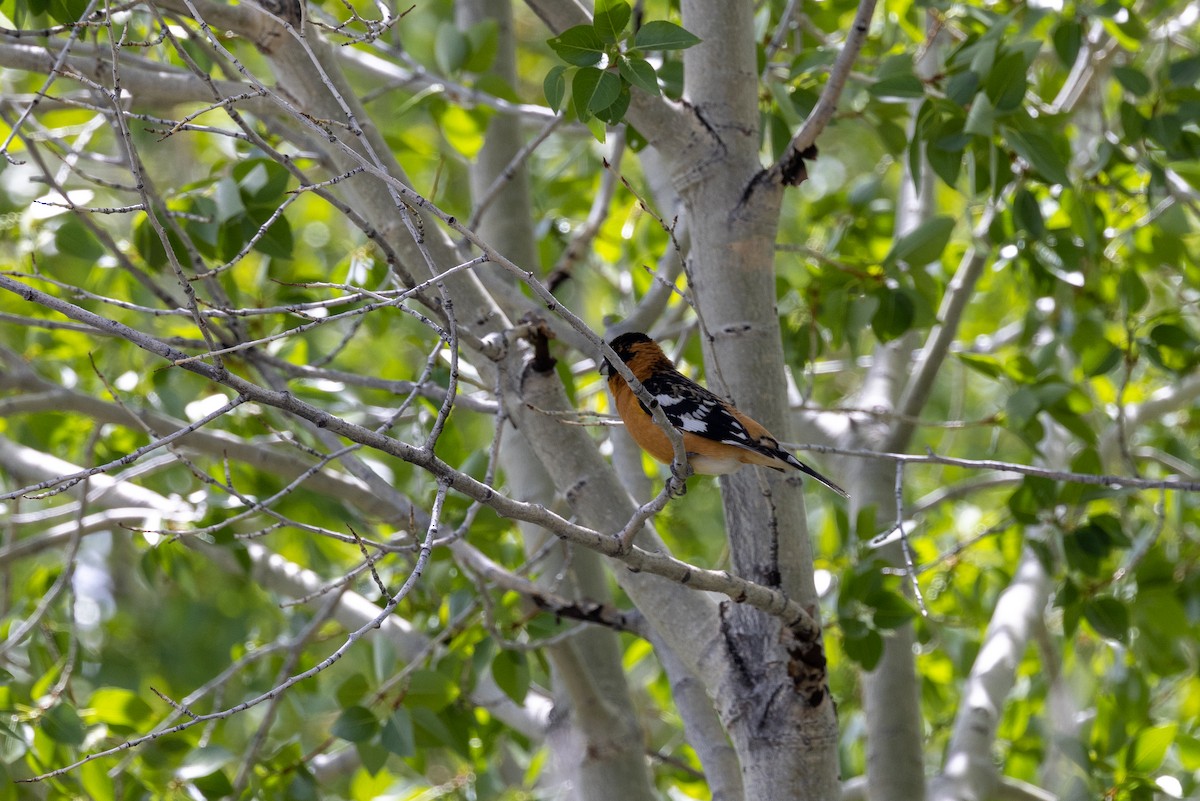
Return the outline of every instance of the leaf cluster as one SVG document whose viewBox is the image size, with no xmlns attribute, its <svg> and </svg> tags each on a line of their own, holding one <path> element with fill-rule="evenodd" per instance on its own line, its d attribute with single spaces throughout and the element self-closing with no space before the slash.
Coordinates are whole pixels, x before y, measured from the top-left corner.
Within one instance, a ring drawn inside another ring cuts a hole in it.
<svg viewBox="0 0 1200 801">
<path fill-rule="evenodd" d="M 700 40 L 680 26 L 667 20 L 648 21 L 631 31 L 632 7 L 623 0 L 597 0 L 592 24 L 573 26 L 547 42 L 565 64 L 553 67 L 545 77 L 543 87 L 545 97 L 550 107 L 557 111 L 566 104 L 581 123 L 594 117 L 610 125 L 619 124 L 628 108 L 633 87 L 656 97 L 660 95 L 661 67 L 656 68 L 649 58 L 653 53 L 685 49 L 698 44 Z"/>
</svg>

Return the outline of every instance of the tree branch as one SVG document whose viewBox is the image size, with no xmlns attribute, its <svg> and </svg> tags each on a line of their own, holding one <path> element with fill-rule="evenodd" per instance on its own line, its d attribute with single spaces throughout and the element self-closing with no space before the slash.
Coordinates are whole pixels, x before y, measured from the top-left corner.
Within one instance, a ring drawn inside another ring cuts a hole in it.
<svg viewBox="0 0 1200 801">
<path fill-rule="evenodd" d="M 633 569 L 661 576 L 694 589 L 718 592 L 780 618 L 804 642 L 819 637 L 819 625 L 804 607 L 777 590 L 719 571 L 701 569 L 661 553 L 651 553 L 635 547 L 627 552 L 619 538 L 573 523 L 539 505 L 516 501 L 446 464 L 430 452 L 338 418 L 285 392 L 267 390 L 232 373 L 198 361 L 188 359 L 187 355 L 143 333 L 0 275 L 0 287 L 25 299 L 54 310 L 74 320 L 111 333 L 188 370 L 246 395 L 250 400 L 281 409 L 330 432 L 404 460 L 434 475 L 451 489 L 487 505 L 504 516 L 541 525 L 562 538 L 620 560 Z"/>
<path fill-rule="evenodd" d="M 1050 581 L 1039 559 L 1030 548 L 1024 548 L 1013 580 L 999 597 L 980 649 L 964 687 L 947 751 L 944 770 L 931 788 L 931 801 L 956 801 L 968 796 L 989 797 L 994 791 L 998 775 L 992 751 L 996 732 L 1007 695 L 1015 683 L 1016 669 L 1049 599 Z"/>
<path fill-rule="evenodd" d="M 938 455 L 930 451 L 923 455 L 896 453 L 876 450 L 844 448 L 813 444 L 783 443 L 786 447 L 797 450 L 869 459 L 877 459 L 908 464 L 940 464 L 968 469 L 1001 471 L 1065 482 L 1109 487 L 1115 489 L 1135 489 L 1142 490 L 1155 489 L 1184 492 L 1200 492 L 1200 481 L 1153 479 L 1118 475 L 1082 473 L 1056 470 L 995 460 L 973 460 Z"/>
<path fill-rule="evenodd" d="M 796 185 L 803 179 L 803 159 L 813 157 L 812 148 L 834 114 L 847 78 L 867 36 L 877 0 L 860 0 L 859 6 L 840 52 L 834 63 L 822 93 L 799 132 L 793 137 L 783 155 L 766 173 L 766 178 L 772 183 L 781 182 L 785 185 Z"/>
<path fill-rule="evenodd" d="M 938 324 L 933 327 L 921 351 L 896 409 L 896 413 L 899 417 L 887 437 L 882 449 L 897 451 L 906 447 L 915 429 L 915 422 L 928 399 L 935 380 L 956 336 L 965 310 L 974 291 L 975 285 L 988 260 L 991 250 L 986 240 L 998 204 L 990 199 L 972 233 L 974 242 L 947 287 L 938 314 Z"/>
</svg>

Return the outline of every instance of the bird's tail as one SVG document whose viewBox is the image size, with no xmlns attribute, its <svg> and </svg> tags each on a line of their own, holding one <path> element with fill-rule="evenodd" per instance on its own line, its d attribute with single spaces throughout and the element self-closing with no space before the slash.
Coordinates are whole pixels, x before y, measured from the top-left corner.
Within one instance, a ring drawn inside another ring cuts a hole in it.
<svg viewBox="0 0 1200 801">
<path fill-rule="evenodd" d="M 802 462 L 791 454 L 784 452 L 787 463 L 793 467 L 808 475 L 843 497 L 849 498 L 848 494 L 845 490 L 829 479 L 817 471 Z"/>
</svg>

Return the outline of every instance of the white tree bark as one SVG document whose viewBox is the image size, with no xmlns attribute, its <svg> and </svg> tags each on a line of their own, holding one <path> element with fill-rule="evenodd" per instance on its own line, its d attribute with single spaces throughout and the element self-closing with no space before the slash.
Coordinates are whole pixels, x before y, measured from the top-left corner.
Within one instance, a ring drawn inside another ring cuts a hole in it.
<svg viewBox="0 0 1200 801">
<path fill-rule="evenodd" d="M 999 597 L 981 647 L 962 692 L 942 773 L 932 786 L 931 801 L 985 801 L 995 794 L 1000 778 L 991 752 L 1005 701 L 1015 682 L 1016 670 L 1030 640 L 1040 623 L 1050 593 L 1049 577 L 1039 559 L 1030 548 L 1025 548 L 1013 580 Z"/>
</svg>

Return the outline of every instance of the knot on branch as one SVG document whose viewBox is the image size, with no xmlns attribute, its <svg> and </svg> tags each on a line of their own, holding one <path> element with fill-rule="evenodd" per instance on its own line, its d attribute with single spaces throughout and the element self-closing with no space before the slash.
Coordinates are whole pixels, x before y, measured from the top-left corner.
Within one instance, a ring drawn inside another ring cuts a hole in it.
<svg viewBox="0 0 1200 801">
<path fill-rule="evenodd" d="M 811 145 L 800 151 L 790 147 L 781 160 L 779 166 L 781 182 L 785 186 L 798 186 L 809 178 L 806 166 L 806 160 L 815 160 L 819 154 L 816 145 Z"/>
<path fill-rule="evenodd" d="M 526 329 L 525 334 L 534 348 L 534 356 L 529 366 L 536 372 L 545 373 L 554 369 L 557 361 L 550 354 L 549 341 L 555 338 L 554 333 L 545 320 L 532 314 L 528 314 L 520 320 Z"/>
</svg>

